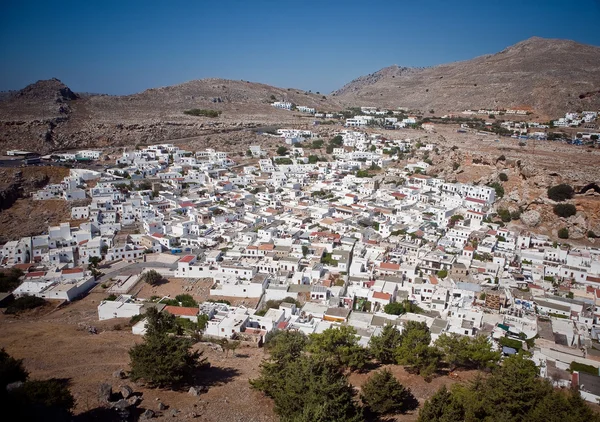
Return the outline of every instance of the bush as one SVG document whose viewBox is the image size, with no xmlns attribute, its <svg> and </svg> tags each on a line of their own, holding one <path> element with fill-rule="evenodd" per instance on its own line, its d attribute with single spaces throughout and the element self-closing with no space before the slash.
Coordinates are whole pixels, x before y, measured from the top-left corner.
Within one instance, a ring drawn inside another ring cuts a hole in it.
<svg viewBox="0 0 600 422">
<path fill-rule="evenodd" d="M 598 237 L 595 233 L 594 231 L 590 230 L 587 233 L 587 237 L 590 238 L 596 238 Z"/>
<path fill-rule="evenodd" d="M 583 372 L 598 376 L 599 372 L 598 368 L 594 366 L 580 363 L 574 361 L 570 364 L 569 369 L 570 373 L 575 371 L 579 372 Z"/>
<path fill-rule="evenodd" d="M 510 347 L 518 351 L 519 350 L 523 347 L 523 345 L 521 341 L 509 338 L 510 337 L 504 337 L 500 338 L 499 343 L 503 346 Z"/>
<path fill-rule="evenodd" d="M 574 194 L 574 190 L 570 185 L 564 184 L 559 185 L 555 186 L 548 189 L 547 194 L 549 198 L 555 201 L 560 202 L 567 200 L 572 198 Z"/>
<path fill-rule="evenodd" d="M 276 152 L 278 156 L 282 156 L 287 154 L 288 150 L 285 146 L 279 146 L 276 151 Z"/>
<path fill-rule="evenodd" d="M 406 311 L 402 303 L 396 302 L 391 302 L 393 303 L 386 304 L 384 307 L 384 311 L 386 314 L 395 315 L 400 315 L 405 313 Z"/>
<path fill-rule="evenodd" d="M 569 237 L 569 232 L 567 228 L 565 227 L 564 227 L 558 230 L 558 237 L 561 239 L 568 239 Z"/>
<path fill-rule="evenodd" d="M 47 302 L 43 299 L 38 297 L 26 295 L 17 299 L 10 304 L 7 308 L 5 312 L 7 314 L 15 314 L 25 310 L 32 309 L 42 306 Z"/>
<path fill-rule="evenodd" d="M 510 213 L 511 220 L 519 220 L 521 215 L 521 212 L 518 210 L 517 210 Z"/>
<path fill-rule="evenodd" d="M 153 286 L 155 286 L 159 284 L 163 281 L 163 276 L 155 270 L 151 269 L 144 273 L 141 277 L 142 280 L 147 283 Z"/>
<path fill-rule="evenodd" d="M 576 214 L 576 207 L 572 204 L 558 203 L 560 204 L 556 204 L 553 208 L 554 213 L 558 216 L 567 218 Z"/>
<path fill-rule="evenodd" d="M 504 195 L 504 188 L 498 182 L 494 182 L 488 185 L 488 186 L 495 189 L 496 195 L 496 199 L 499 199 L 503 197 Z"/>
<path fill-rule="evenodd" d="M 187 115 L 197 116 L 201 116 L 215 118 L 221 115 L 221 111 L 202 109 L 191 109 L 189 110 L 185 110 L 183 113 Z"/>
<path fill-rule="evenodd" d="M 503 222 L 510 222 L 511 220 L 511 214 L 509 210 L 505 209 L 499 209 L 498 212 L 498 214 Z"/>
<path fill-rule="evenodd" d="M 418 402 L 409 389 L 404 387 L 393 375 L 387 368 L 383 370 L 375 372 L 361 387 L 361 400 L 370 411 L 378 415 L 401 413 L 418 407 Z"/>
<path fill-rule="evenodd" d="M 504 182 L 508 181 L 508 177 L 506 173 L 500 173 L 499 176 L 499 180 L 503 182 Z"/>
<path fill-rule="evenodd" d="M 0 292 L 10 292 L 17 288 L 20 284 L 20 278 L 24 273 L 20 270 L 14 268 L 8 271 L 0 271 Z"/>
<path fill-rule="evenodd" d="M 181 294 L 176 296 L 176 301 L 180 303 L 182 307 L 198 307 L 198 303 L 194 300 L 192 296 L 188 294 Z"/>
</svg>

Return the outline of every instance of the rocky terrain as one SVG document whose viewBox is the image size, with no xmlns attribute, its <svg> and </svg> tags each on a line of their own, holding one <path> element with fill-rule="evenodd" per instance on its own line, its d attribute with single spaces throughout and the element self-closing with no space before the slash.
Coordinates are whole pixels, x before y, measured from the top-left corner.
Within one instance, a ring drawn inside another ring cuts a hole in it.
<svg viewBox="0 0 600 422">
<path fill-rule="evenodd" d="M 428 170 L 428 174 L 435 174 L 447 180 L 480 184 L 499 183 L 504 190 L 504 196 L 495 205 L 495 210 L 506 209 L 512 212 L 521 211 L 521 217 L 509 223 L 530 231 L 548 235 L 556 240 L 559 228 L 566 227 L 569 231 L 569 240 L 597 243 L 598 239 L 587 239 L 589 230 L 600 235 L 600 195 L 593 188 L 581 193 L 584 188 L 594 184 L 598 185 L 600 180 L 600 149 L 578 147 L 557 142 L 539 141 L 531 142 L 526 146 L 520 146 L 516 139 L 502 138 L 496 143 L 494 139 L 472 133 L 457 134 L 454 126 L 437 126 L 437 134 L 429 134 L 422 138 L 424 142 L 434 141 L 440 145 L 439 153 L 431 156 L 434 166 Z M 554 202 L 546 196 L 548 188 L 562 183 L 570 184 L 577 194 L 567 202 L 576 206 L 577 214 L 568 218 L 558 217 L 553 211 Z M 500 181 L 500 173 L 507 174 L 508 181 Z"/>
<path fill-rule="evenodd" d="M 291 124 L 312 121 L 310 115 L 275 109 L 269 104 L 276 100 L 314 107 L 323 110 L 337 110 L 342 106 L 323 95 L 290 88 L 278 88 L 252 82 L 217 79 L 197 80 L 174 86 L 152 89 L 131 96 L 85 95 L 76 95 L 57 78 L 34 83 L 0 101 L 0 148 L 5 150 L 15 148 L 43 153 L 74 148 L 105 147 L 143 143 L 160 142 L 172 139 L 184 138 L 277 123 Z M 222 112 L 218 118 L 187 116 L 182 112 L 193 108 L 208 109 Z"/>
<path fill-rule="evenodd" d="M 597 110 L 600 106 L 600 48 L 567 40 L 547 39 L 534 37 L 507 48 L 496 54 L 482 56 L 466 61 L 453 63 L 427 68 L 411 68 L 391 66 L 369 75 L 360 77 L 332 93 L 333 97 L 348 105 L 367 105 L 385 107 L 405 107 L 429 112 L 432 108 L 437 115 L 475 108 L 528 108 L 541 118 L 557 117 L 569 110 L 586 109 Z"/>
</svg>

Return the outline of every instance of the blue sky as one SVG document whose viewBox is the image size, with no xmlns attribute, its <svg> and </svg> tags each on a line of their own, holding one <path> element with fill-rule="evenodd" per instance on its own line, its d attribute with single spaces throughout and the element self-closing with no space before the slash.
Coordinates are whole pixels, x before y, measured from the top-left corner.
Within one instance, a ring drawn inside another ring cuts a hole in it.
<svg viewBox="0 0 600 422">
<path fill-rule="evenodd" d="M 600 45 L 600 0 L 558 1 L 554 0 L 452 1 L 414 1 L 262 0 L 214 1 L 62 0 L 14 0 L 4 2 L 0 18 L 0 90 L 19 89 L 37 80 L 57 77 L 74 90 L 115 94 L 129 94 L 149 88 L 176 84 L 207 77 L 248 80 L 283 87 L 291 87 L 328 93 L 354 78 L 393 64 L 404 66 L 430 66 L 497 52 L 510 45 L 533 36 L 570 39 L 587 44 Z"/>
</svg>

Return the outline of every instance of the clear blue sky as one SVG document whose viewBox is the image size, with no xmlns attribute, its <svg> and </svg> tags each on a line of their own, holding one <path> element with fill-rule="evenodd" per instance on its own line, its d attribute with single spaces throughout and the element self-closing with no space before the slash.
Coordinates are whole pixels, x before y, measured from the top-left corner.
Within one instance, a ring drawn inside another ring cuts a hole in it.
<svg viewBox="0 0 600 422">
<path fill-rule="evenodd" d="M 587 44 L 600 45 L 600 0 L 559 1 L 553 0 L 453 1 L 355 0 L 225 0 L 165 1 L 111 0 L 6 0 L 0 13 L 0 90 L 19 89 L 37 80 L 57 77 L 74 90 L 114 94 L 129 94 L 149 88 L 176 84 L 207 77 L 247 80 L 328 93 L 354 78 L 393 64 L 405 66 L 430 66 L 497 52 L 510 45 L 533 36 L 570 39 Z"/>
</svg>

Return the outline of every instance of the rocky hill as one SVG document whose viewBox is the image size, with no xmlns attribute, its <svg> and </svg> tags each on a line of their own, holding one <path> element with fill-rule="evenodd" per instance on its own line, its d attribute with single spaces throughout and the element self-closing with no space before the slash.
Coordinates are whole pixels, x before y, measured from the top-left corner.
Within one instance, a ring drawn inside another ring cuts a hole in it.
<svg viewBox="0 0 600 422">
<path fill-rule="evenodd" d="M 89 95 L 77 95 L 57 79 L 37 82 L 11 95 L 0 103 L 0 151 L 13 148 L 23 149 L 43 153 L 64 149 L 126 145 L 197 136 L 216 130 L 248 127 L 276 123 L 310 122 L 310 116 L 298 113 L 274 109 L 270 104 L 276 100 L 314 107 L 320 110 L 338 110 L 340 105 L 321 94 L 306 92 L 291 88 L 279 88 L 257 83 L 219 79 L 197 80 L 174 86 L 152 89 L 129 96 Z M 221 114 L 218 118 L 187 116 L 182 112 L 194 108 L 218 110 Z"/>
<path fill-rule="evenodd" d="M 360 77 L 331 94 L 346 105 L 366 105 L 386 107 L 406 107 L 427 112 L 432 109 L 438 114 L 474 108 L 528 108 L 541 117 L 557 117 L 570 110 L 585 109 L 600 109 L 600 48 L 571 41 L 533 37 L 508 48 L 496 54 L 478 57 L 471 60 L 426 68 L 387 67 L 370 75 Z"/>
</svg>

